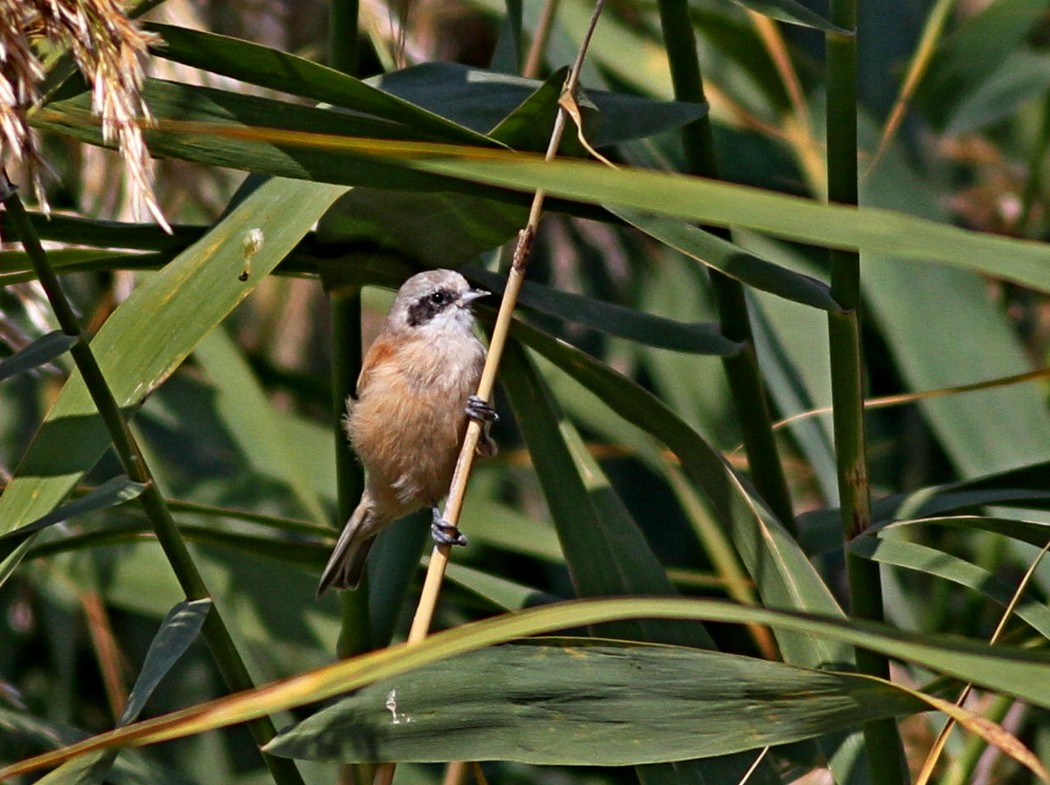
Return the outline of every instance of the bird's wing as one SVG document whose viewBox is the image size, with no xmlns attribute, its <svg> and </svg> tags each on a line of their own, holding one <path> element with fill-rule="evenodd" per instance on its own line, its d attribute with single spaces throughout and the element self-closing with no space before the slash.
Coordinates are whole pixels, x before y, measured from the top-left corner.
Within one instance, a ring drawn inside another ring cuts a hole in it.
<svg viewBox="0 0 1050 785">
<path fill-rule="evenodd" d="M 396 352 L 392 339 L 380 335 L 371 345 L 366 354 L 362 363 L 362 367 L 357 381 L 356 392 L 358 399 L 366 388 L 370 378 L 378 368 L 389 364 L 390 359 Z"/>
</svg>

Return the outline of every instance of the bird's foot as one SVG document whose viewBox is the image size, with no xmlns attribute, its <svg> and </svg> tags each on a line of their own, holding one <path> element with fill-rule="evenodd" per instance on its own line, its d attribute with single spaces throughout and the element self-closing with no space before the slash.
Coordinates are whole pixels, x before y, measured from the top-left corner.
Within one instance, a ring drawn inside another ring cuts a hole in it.
<svg viewBox="0 0 1050 785">
<path fill-rule="evenodd" d="M 465 546 L 468 544 L 468 539 L 458 528 L 442 518 L 439 510 L 434 508 L 433 513 L 433 517 L 431 529 L 434 542 L 439 545 L 454 546 L 452 545 Z"/>
<path fill-rule="evenodd" d="M 499 416 L 493 407 L 477 395 L 472 394 L 468 397 L 465 412 L 471 419 L 475 420 L 484 425 L 491 425 L 499 420 Z"/>
<path fill-rule="evenodd" d="M 481 423 L 481 432 L 476 451 L 479 456 L 490 457 L 497 455 L 497 445 L 490 433 L 491 426 L 498 421 L 499 416 L 493 407 L 477 395 L 472 395 L 468 398 L 465 411 L 469 418 Z"/>
</svg>

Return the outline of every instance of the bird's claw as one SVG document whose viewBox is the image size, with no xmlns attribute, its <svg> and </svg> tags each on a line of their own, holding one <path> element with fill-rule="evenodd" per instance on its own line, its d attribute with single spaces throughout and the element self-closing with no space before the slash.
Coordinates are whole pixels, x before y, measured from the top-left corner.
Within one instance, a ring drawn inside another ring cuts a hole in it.
<svg viewBox="0 0 1050 785">
<path fill-rule="evenodd" d="M 491 427 L 500 418 L 492 406 L 476 395 L 469 395 L 465 411 L 469 418 L 481 423 L 481 432 L 476 449 L 477 454 L 484 457 L 494 457 L 498 451 L 497 445 L 490 433 Z"/>
<path fill-rule="evenodd" d="M 493 407 L 477 395 L 472 394 L 468 397 L 465 411 L 468 417 L 484 425 L 491 425 L 499 420 L 499 416 Z"/>
<path fill-rule="evenodd" d="M 466 546 L 468 543 L 468 539 L 458 528 L 442 518 L 439 511 L 435 508 L 431 527 L 433 540 L 436 544 L 446 546 Z"/>
</svg>

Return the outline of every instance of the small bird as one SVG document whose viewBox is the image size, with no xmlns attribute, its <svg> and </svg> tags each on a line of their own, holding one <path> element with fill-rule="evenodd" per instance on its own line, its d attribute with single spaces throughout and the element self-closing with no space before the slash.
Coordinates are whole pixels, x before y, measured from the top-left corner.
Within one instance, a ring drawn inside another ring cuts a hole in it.
<svg viewBox="0 0 1050 785">
<path fill-rule="evenodd" d="M 464 277 L 453 270 L 439 269 L 416 274 L 402 285 L 378 337 L 367 351 L 357 384 L 356 399 L 348 398 L 344 423 L 349 440 L 366 472 L 366 486 L 359 503 L 343 529 L 319 583 L 318 597 L 330 587 L 352 590 L 358 586 L 368 553 L 382 527 L 426 505 L 433 508 L 432 536 L 437 544 L 466 545 L 466 538 L 440 515 L 437 505 L 448 490 L 469 418 L 479 420 L 484 427 L 476 452 L 482 456 L 495 454 L 496 446 L 487 432 L 497 413 L 475 394 L 487 351 L 474 333 L 473 301 L 490 293 L 472 288 Z"/>
</svg>

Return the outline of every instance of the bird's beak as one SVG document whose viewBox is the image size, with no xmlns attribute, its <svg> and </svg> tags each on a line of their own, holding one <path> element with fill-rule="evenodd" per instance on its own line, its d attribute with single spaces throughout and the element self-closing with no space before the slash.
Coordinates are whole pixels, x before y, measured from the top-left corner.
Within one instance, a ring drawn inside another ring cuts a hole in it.
<svg viewBox="0 0 1050 785">
<path fill-rule="evenodd" d="M 461 295 L 462 305 L 470 305 L 473 301 L 492 294 L 486 290 L 478 289 L 471 289 Z"/>
</svg>

